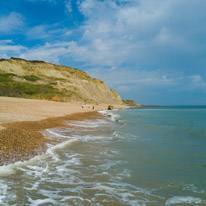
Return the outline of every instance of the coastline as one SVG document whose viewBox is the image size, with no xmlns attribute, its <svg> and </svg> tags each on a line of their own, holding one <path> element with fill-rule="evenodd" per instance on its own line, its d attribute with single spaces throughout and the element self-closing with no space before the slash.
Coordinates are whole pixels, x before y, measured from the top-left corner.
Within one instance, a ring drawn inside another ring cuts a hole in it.
<svg viewBox="0 0 206 206">
<path fill-rule="evenodd" d="M 84 108 L 83 109 L 81 104 L 80 104 L 64 102 L 58 102 L 45 100 L 31 99 L 18 98 L 8 97 L 1 97 L 0 95 L 0 125 L 2 128 L 2 124 L 7 123 L 13 122 L 30 121 L 36 121 L 41 120 L 52 117 L 58 117 L 67 115 L 75 113 L 79 113 L 86 112 L 103 110 L 107 110 L 108 106 L 108 104 L 99 104 L 97 105 L 93 104 L 88 104 L 84 106 Z M 116 108 L 125 108 L 128 106 L 122 105 L 113 105 L 115 109 Z M 94 106 L 94 111 L 92 108 L 92 106 Z"/>
<path fill-rule="evenodd" d="M 70 127 L 67 125 L 65 125 L 65 121 L 72 121 L 76 120 L 81 121 L 88 119 L 94 119 L 101 115 L 97 111 L 103 110 L 107 109 L 108 105 L 104 104 L 99 105 L 95 105 L 94 111 L 92 107 L 86 106 L 82 109 L 82 105 L 78 104 L 64 103 L 58 102 L 54 102 L 42 100 L 24 99 L 5 97 L 0 97 L 0 166 L 7 165 L 19 161 L 23 161 L 28 160 L 47 151 L 48 147 L 47 145 L 55 145 L 64 141 L 64 138 L 49 138 L 41 133 L 47 129 L 59 127 Z M 123 105 L 114 105 L 115 108 L 121 108 L 126 107 Z"/>
</svg>

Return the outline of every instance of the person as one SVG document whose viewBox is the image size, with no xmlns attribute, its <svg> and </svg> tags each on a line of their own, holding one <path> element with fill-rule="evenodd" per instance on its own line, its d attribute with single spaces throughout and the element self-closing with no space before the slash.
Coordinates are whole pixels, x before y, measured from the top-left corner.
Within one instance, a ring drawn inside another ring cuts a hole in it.
<svg viewBox="0 0 206 206">
<path fill-rule="evenodd" d="M 94 106 L 92 106 L 93 111 L 94 110 Z"/>
</svg>

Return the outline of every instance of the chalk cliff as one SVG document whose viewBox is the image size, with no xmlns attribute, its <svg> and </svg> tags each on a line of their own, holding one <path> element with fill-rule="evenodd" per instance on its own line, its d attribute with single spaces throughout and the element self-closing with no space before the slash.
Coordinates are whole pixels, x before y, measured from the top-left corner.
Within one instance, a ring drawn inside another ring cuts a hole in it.
<svg viewBox="0 0 206 206">
<path fill-rule="evenodd" d="M 61 66 L 41 61 L 28 61 L 23 59 L 15 58 L 9 59 L 0 59 L 0 96 L 11 96 L 28 98 L 32 98 L 45 99 L 57 101 L 65 101 L 83 103 L 97 103 L 118 104 L 122 104 L 122 99 L 115 91 L 110 89 L 106 86 L 104 82 L 98 79 L 91 78 L 87 73 L 70 67 L 65 66 Z"/>
</svg>

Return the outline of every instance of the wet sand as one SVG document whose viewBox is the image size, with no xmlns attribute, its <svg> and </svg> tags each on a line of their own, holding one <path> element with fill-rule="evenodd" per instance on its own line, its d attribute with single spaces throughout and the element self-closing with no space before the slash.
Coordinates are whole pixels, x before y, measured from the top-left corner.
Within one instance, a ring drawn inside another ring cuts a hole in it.
<svg viewBox="0 0 206 206">
<path fill-rule="evenodd" d="M 100 114 L 94 111 L 107 109 L 108 105 L 92 105 L 95 107 L 93 111 L 92 107 L 86 106 L 82 109 L 82 105 L 76 104 L 47 101 L 26 99 L 4 97 L 0 97 L 0 161 L 0 165 L 5 165 L 19 161 L 29 160 L 36 155 L 38 155 L 46 151 L 48 147 L 47 148 L 47 144 L 54 145 L 66 140 L 62 138 L 48 138 L 41 133 L 46 129 L 66 126 L 64 121 L 69 121 L 76 120 L 81 121 L 87 119 L 91 119 L 97 118 Z M 119 105 L 115 105 L 116 108 L 124 107 L 125 106 Z"/>
</svg>

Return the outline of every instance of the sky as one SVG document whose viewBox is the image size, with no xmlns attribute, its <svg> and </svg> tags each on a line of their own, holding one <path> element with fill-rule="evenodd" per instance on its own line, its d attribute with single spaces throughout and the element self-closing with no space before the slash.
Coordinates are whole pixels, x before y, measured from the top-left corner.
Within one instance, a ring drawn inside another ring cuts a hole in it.
<svg viewBox="0 0 206 206">
<path fill-rule="evenodd" d="M 39 60 L 72 67 L 85 71 L 91 76 L 103 80 L 111 89 L 115 89 L 123 99 L 133 99 L 136 103 L 166 105 L 206 105 L 206 0 L 75 0 L 0 0 L 0 58 L 20 57 L 29 60 Z"/>
</svg>

